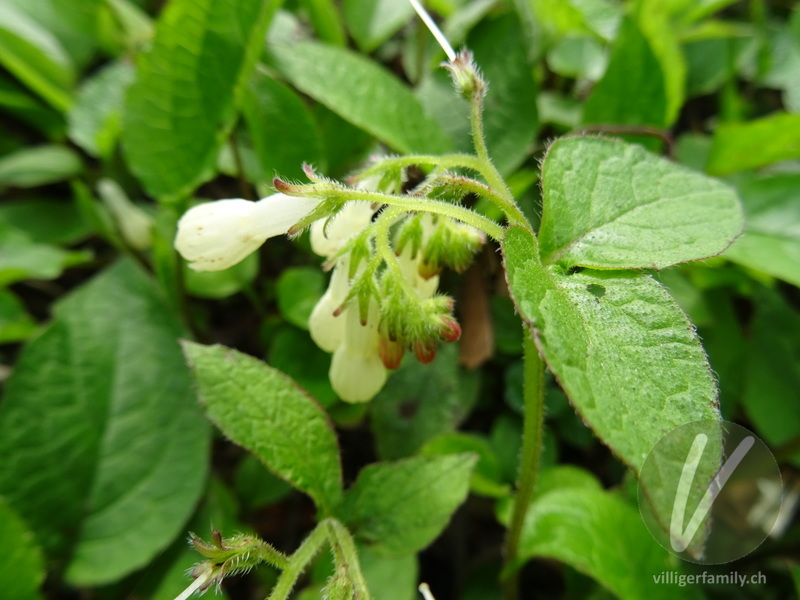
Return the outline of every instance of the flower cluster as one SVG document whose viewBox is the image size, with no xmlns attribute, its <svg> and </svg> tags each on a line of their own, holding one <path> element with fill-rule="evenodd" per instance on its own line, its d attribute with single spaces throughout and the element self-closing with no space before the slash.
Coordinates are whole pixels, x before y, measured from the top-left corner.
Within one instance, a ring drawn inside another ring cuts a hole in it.
<svg viewBox="0 0 800 600">
<path fill-rule="evenodd" d="M 328 199 L 301 195 L 304 186 L 292 186 L 276 180 L 276 186 L 293 194 L 277 193 L 256 202 L 232 199 L 197 205 L 180 219 L 175 246 L 194 270 L 220 270 L 232 266 L 257 249 L 270 236 L 296 232 L 310 222 L 310 243 L 314 252 L 327 259 L 326 265 L 332 272 L 328 288 L 317 303 L 309 319 L 310 335 L 320 348 L 333 354 L 329 374 L 333 390 L 346 402 L 365 402 L 378 393 L 386 381 L 389 370 L 398 368 L 406 349 L 424 364 L 434 359 L 437 342 L 458 340 L 461 330 L 453 315 L 453 299 L 437 294 L 440 272 L 445 266 L 460 272 L 465 269 L 484 240 L 483 233 L 448 217 L 421 212 L 404 212 L 375 201 L 383 193 L 400 191 L 402 172 L 380 177 L 367 177 L 348 191 L 369 196 L 370 200 L 348 200 L 337 204 Z"/>
</svg>

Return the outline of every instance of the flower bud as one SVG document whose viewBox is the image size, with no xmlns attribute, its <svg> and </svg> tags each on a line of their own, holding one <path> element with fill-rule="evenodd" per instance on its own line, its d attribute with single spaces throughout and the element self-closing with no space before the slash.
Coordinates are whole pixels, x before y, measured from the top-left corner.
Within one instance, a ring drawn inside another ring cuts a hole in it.
<svg viewBox="0 0 800 600">
<path fill-rule="evenodd" d="M 153 218 L 131 202 L 125 192 L 115 181 L 108 179 L 102 179 L 98 182 L 97 189 L 99 194 L 112 216 L 123 239 L 134 249 L 141 250 L 149 248 L 152 243 Z"/>
<path fill-rule="evenodd" d="M 255 202 L 239 199 L 230 199 L 200 204 L 187 211 L 179 221 L 175 247 L 182 256 L 190 262 L 189 267 L 199 271 L 213 271 L 226 269 L 239 262 L 260 247 L 266 239 L 287 232 L 291 226 L 313 210 L 320 201 L 312 198 L 292 197 L 277 193 Z"/>
</svg>

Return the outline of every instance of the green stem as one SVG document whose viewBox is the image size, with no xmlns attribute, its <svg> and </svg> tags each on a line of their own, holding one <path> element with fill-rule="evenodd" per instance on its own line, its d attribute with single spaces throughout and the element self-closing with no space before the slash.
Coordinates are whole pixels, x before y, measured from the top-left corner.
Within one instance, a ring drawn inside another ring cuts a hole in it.
<svg viewBox="0 0 800 600">
<path fill-rule="evenodd" d="M 279 577 L 277 582 L 267 600 L 286 600 L 294 587 L 297 580 L 310 562 L 316 555 L 328 537 L 328 533 L 325 520 L 323 521 L 309 534 L 297 550 L 290 557 L 287 565 Z"/>
<path fill-rule="evenodd" d="M 356 600 L 370 600 L 371 596 L 361 570 L 355 544 L 349 531 L 337 519 L 328 519 L 326 522 L 329 534 L 329 538 L 334 556 L 337 564 L 345 568 L 354 587 Z"/>
<path fill-rule="evenodd" d="M 390 157 L 381 159 L 379 163 L 361 172 L 360 177 L 381 173 L 386 170 L 387 165 L 395 167 L 404 168 L 416 165 L 434 165 L 445 169 L 464 168 L 474 171 L 482 175 L 489 184 L 496 187 L 496 192 L 508 201 L 514 202 L 511 192 L 490 161 L 487 163 L 477 156 L 468 154 L 450 154 L 441 156 L 433 155 L 411 155 L 399 157 Z"/>
<path fill-rule="evenodd" d="M 524 329 L 524 414 L 522 446 L 516 493 L 514 499 L 512 514 L 506 541 L 505 553 L 506 577 L 504 585 L 507 600 L 515 600 L 518 596 L 518 575 L 515 563 L 519 557 L 519 546 L 525 518 L 533 496 L 539 469 L 542 444 L 544 409 L 544 363 L 533 340 L 533 330 L 526 325 Z"/>
<path fill-rule="evenodd" d="M 365 201 L 397 207 L 403 211 L 410 212 L 426 212 L 446 216 L 461 221 L 482 231 L 495 240 L 503 239 L 504 229 L 495 222 L 464 207 L 448 203 L 426 199 L 418 199 L 413 196 L 400 196 L 360 190 L 337 189 L 323 191 L 325 197 L 335 197 L 344 201 L 358 200 Z"/>
<path fill-rule="evenodd" d="M 446 181 L 456 188 L 468 193 L 472 193 L 485 198 L 494 204 L 503 211 L 510 223 L 522 225 L 530 230 L 531 227 L 527 219 L 515 202 L 509 201 L 500 194 L 493 188 L 469 178 L 451 174 L 444 174 L 437 179 L 440 181 Z"/>
<path fill-rule="evenodd" d="M 477 157 L 482 166 L 481 173 L 484 177 L 489 185 L 500 191 L 505 197 L 513 199 L 511 192 L 503 178 L 497 170 L 490 158 L 486 144 L 482 117 L 483 99 L 483 93 L 480 91 L 476 91 L 471 95 L 470 102 L 470 114 L 472 137 Z"/>
</svg>

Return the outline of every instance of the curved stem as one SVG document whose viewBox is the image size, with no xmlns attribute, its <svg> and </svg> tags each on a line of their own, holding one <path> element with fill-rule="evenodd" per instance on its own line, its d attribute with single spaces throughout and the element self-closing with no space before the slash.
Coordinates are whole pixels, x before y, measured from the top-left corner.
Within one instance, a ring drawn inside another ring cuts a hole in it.
<svg viewBox="0 0 800 600">
<path fill-rule="evenodd" d="M 530 230 L 531 228 L 528 220 L 514 201 L 510 202 L 500 194 L 493 188 L 472 179 L 451 174 L 446 174 L 439 177 L 439 180 L 446 180 L 454 186 L 466 192 L 475 194 L 485 198 L 491 202 L 505 213 L 506 217 L 510 223 L 522 225 Z"/>
<path fill-rule="evenodd" d="M 515 600 L 518 596 L 518 575 L 516 563 L 519 557 L 519 546 L 526 515 L 532 499 L 537 479 L 541 454 L 544 412 L 544 363 L 534 342 L 532 329 L 525 325 L 524 338 L 524 414 L 521 457 L 520 461 L 516 493 L 514 499 L 512 514 L 506 540 L 505 553 L 505 566 L 506 572 L 504 586 L 505 593 L 508 600 Z"/>
<path fill-rule="evenodd" d="M 301 545 L 290 557 L 287 565 L 279 577 L 277 582 L 267 600 L 287 600 L 297 580 L 313 558 L 318 552 L 328 537 L 325 521 L 323 521 L 307 536 Z"/>
<path fill-rule="evenodd" d="M 368 192 L 361 190 L 353 190 L 335 189 L 325 191 L 325 195 L 329 197 L 335 196 L 345 201 L 354 200 L 360 200 L 397 207 L 403 211 L 420 212 L 426 212 L 450 217 L 463 222 L 480 230 L 496 240 L 502 239 L 505 230 L 495 222 L 464 207 L 444 202 L 427 199 L 417 199 L 412 196 L 404 196 L 384 194 L 376 192 Z"/>
<path fill-rule="evenodd" d="M 344 567 L 354 588 L 356 600 L 370 600 L 371 596 L 360 567 L 356 547 L 350 532 L 337 519 L 328 519 L 326 523 L 331 546 L 337 565 Z"/>
<path fill-rule="evenodd" d="M 481 92 L 475 91 L 470 98 L 470 113 L 472 137 L 477 157 L 482 166 L 481 173 L 484 177 L 489 185 L 501 191 L 505 197 L 510 198 L 513 202 L 513 197 L 503 178 L 497 170 L 490 158 L 486 144 L 485 139 L 482 116 L 483 100 L 483 96 Z"/>
</svg>

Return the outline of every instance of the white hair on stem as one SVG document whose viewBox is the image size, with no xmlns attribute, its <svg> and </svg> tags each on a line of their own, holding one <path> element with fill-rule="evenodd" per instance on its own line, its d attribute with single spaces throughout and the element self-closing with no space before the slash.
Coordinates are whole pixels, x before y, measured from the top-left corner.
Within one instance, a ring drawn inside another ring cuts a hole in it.
<svg viewBox="0 0 800 600">
<path fill-rule="evenodd" d="M 423 7 L 418 0 L 409 0 L 409 1 L 421 19 L 426 25 L 446 54 L 450 62 L 454 61 L 456 57 L 456 53 L 445 36 L 435 23 L 431 17 Z"/>
</svg>

